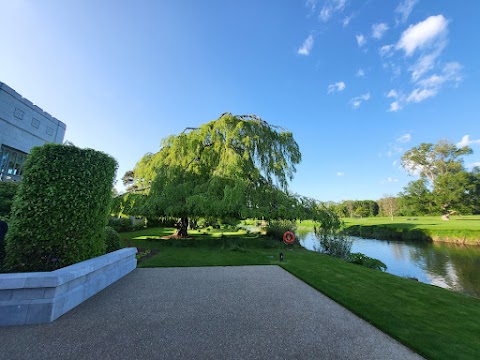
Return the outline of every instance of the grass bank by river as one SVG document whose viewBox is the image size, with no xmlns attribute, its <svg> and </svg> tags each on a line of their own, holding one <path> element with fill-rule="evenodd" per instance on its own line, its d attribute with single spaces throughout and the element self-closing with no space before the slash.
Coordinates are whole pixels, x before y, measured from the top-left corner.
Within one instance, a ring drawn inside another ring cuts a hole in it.
<svg viewBox="0 0 480 360">
<path fill-rule="evenodd" d="M 444 221 L 438 216 L 414 217 L 396 217 L 393 221 L 389 218 L 382 217 L 344 220 L 347 227 L 347 232 L 352 235 L 369 238 L 391 240 L 403 240 L 412 241 L 419 240 L 436 241 L 458 243 L 472 245 L 480 245 L 480 216 L 452 216 L 450 221 Z"/>
<path fill-rule="evenodd" d="M 224 232 L 215 229 L 206 234 L 202 231 L 193 233 L 191 240 L 175 240 L 147 239 L 172 233 L 172 229 L 147 229 L 137 232 L 120 234 L 125 242 L 143 249 L 158 250 L 158 254 L 138 265 L 142 267 L 256 265 L 276 264 L 283 268 L 382 330 L 427 358 L 436 359 L 480 359 L 480 342 L 478 336 L 480 325 L 480 300 L 447 290 L 372 270 L 321 254 L 298 248 L 288 252 L 283 244 L 273 244 L 260 236 L 243 232 Z M 279 262 L 278 257 L 280 250 L 285 253 L 285 262 Z"/>
<path fill-rule="evenodd" d="M 452 216 L 450 221 L 444 221 L 438 216 L 400 217 L 395 217 L 393 221 L 387 217 L 349 218 L 343 219 L 346 226 L 346 232 L 351 235 L 382 240 L 417 241 L 433 241 L 454 243 L 470 245 L 480 245 L 480 215 L 474 215 L 472 216 Z M 313 221 L 303 221 L 298 224 L 304 227 L 314 227 Z"/>
</svg>

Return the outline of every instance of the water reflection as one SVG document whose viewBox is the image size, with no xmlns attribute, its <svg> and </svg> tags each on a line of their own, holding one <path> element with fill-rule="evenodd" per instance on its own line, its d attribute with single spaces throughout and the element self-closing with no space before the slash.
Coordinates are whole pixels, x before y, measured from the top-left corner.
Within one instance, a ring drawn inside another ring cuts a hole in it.
<svg viewBox="0 0 480 360">
<path fill-rule="evenodd" d="M 352 252 L 360 252 L 380 260 L 388 266 L 387 272 L 400 276 L 417 278 L 419 281 L 462 292 L 480 298 L 480 247 L 440 243 L 419 243 L 375 240 L 352 237 L 353 241 Z M 318 251 L 319 244 L 312 231 L 301 229 L 297 232 L 301 245 L 310 250 Z"/>
</svg>

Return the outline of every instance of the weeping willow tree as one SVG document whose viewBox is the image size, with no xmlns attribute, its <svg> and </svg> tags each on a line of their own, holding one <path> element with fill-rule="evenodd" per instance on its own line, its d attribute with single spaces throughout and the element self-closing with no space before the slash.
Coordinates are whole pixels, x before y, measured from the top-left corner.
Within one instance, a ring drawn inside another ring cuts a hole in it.
<svg viewBox="0 0 480 360">
<path fill-rule="evenodd" d="M 301 201 L 296 197 L 290 195 L 287 190 L 288 181 L 292 179 L 301 158 L 299 148 L 291 133 L 279 127 L 273 126 L 254 115 L 235 116 L 226 112 L 218 119 L 196 128 L 190 128 L 178 135 L 162 140 L 160 152 L 145 155 L 137 164 L 129 177 L 136 190 L 148 192 L 146 210 L 150 215 L 175 217 L 179 218 L 177 236 L 187 236 L 189 218 L 195 217 L 238 218 L 250 217 L 271 219 L 278 218 L 297 218 Z"/>
</svg>

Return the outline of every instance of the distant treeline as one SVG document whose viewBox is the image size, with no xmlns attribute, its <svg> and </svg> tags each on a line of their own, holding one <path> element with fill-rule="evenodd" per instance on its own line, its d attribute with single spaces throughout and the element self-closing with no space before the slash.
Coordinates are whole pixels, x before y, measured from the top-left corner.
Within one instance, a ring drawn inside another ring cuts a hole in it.
<svg viewBox="0 0 480 360">
<path fill-rule="evenodd" d="M 441 207 L 436 205 L 432 194 L 426 191 L 422 193 L 413 194 L 407 191 L 408 185 L 406 191 L 396 196 L 386 196 L 378 200 L 346 200 L 338 203 L 332 202 L 327 202 L 323 204 L 330 210 L 335 212 L 342 218 L 388 217 L 405 216 L 441 215 L 444 213 Z M 468 199 L 464 202 L 457 205 L 455 213 L 463 215 L 471 215 L 480 214 L 480 202 L 478 200 L 480 194 L 470 194 L 470 200 Z"/>
</svg>

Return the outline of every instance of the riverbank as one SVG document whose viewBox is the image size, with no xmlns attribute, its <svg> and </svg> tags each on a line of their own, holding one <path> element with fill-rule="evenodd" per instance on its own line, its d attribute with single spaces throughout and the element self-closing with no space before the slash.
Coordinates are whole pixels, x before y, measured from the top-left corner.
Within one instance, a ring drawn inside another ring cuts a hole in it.
<svg viewBox="0 0 480 360">
<path fill-rule="evenodd" d="M 480 245 L 480 216 L 452 216 L 450 221 L 442 221 L 439 216 L 427 216 L 425 217 L 396 217 L 393 221 L 389 218 L 381 217 L 357 219 L 353 219 L 349 218 L 344 220 L 346 226 L 345 231 L 348 235 L 384 240 L 411 241 L 426 241 L 443 242 L 470 245 Z"/>
<path fill-rule="evenodd" d="M 145 249 L 158 249 L 160 253 L 141 263 L 139 267 L 259 265 L 278 265 L 374 325 L 378 328 L 424 356 L 433 359 L 476 359 L 480 353 L 480 344 L 478 340 L 478 325 L 480 321 L 480 300 L 462 294 L 351 264 L 344 261 L 297 247 L 290 251 L 281 243 L 273 244 L 260 236 L 243 232 L 229 233 L 214 230 L 209 234 L 192 232 L 192 240 L 147 240 L 165 234 L 166 229 L 146 229 L 138 232 L 121 234 L 125 243 Z M 284 262 L 279 261 L 279 251 L 284 253 L 285 258 Z"/>
</svg>

